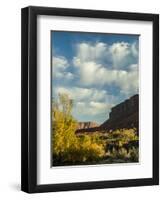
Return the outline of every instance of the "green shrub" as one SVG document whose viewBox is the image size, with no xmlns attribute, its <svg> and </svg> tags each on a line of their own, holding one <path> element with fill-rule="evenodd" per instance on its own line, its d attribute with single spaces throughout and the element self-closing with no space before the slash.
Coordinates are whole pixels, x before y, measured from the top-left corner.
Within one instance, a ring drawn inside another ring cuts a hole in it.
<svg viewBox="0 0 163 200">
<path fill-rule="evenodd" d="M 116 162 L 116 159 L 120 159 L 125 162 L 138 162 L 139 155 L 138 148 L 132 147 L 134 148 L 129 149 L 129 150 L 128 152 L 125 148 L 121 147 L 123 148 L 115 149 L 114 147 L 112 151 L 108 151 L 107 155 L 110 157 L 108 158 L 110 158 Z"/>
<path fill-rule="evenodd" d="M 130 149 L 128 155 L 129 153 L 129 157 L 131 161 L 136 162 L 138 161 L 139 157 L 139 152 L 138 148 L 133 147 L 133 148 Z"/>
</svg>

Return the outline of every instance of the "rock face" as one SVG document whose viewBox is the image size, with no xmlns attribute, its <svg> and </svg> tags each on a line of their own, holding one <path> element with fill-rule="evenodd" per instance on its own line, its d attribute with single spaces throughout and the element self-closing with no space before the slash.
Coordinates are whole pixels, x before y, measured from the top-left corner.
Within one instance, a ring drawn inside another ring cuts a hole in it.
<svg viewBox="0 0 163 200">
<path fill-rule="evenodd" d="M 104 122 L 101 126 L 102 129 L 109 129 L 126 128 L 132 128 L 134 127 L 138 129 L 139 115 L 139 96 L 138 94 L 133 96 L 121 103 L 112 108 L 110 113 L 109 115 L 109 119 Z"/>
<path fill-rule="evenodd" d="M 90 122 L 78 122 L 78 128 L 76 129 L 85 129 L 97 127 L 99 126 L 97 123 L 89 121 Z"/>
<path fill-rule="evenodd" d="M 79 127 L 76 132 L 77 133 L 88 132 L 92 133 L 96 131 L 106 131 L 124 128 L 131 128 L 135 127 L 138 131 L 139 123 L 139 95 L 137 94 L 128 99 L 112 108 L 110 113 L 109 114 L 109 119 L 107 119 L 104 123 L 99 126 L 94 123 L 91 124 L 91 122 L 84 122 L 84 124 L 79 125 Z"/>
</svg>

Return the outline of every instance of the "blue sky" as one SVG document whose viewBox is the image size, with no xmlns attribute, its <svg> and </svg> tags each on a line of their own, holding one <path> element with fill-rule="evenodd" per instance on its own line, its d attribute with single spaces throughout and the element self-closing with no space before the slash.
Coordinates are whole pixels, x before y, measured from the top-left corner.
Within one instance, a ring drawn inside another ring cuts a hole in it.
<svg viewBox="0 0 163 200">
<path fill-rule="evenodd" d="M 73 116 L 79 121 L 93 121 L 99 123 L 99 124 L 103 122 L 108 118 L 111 107 L 112 107 L 129 97 L 137 93 L 138 93 L 138 70 L 139 36 L 135 35 L 106 34 L 98 33 L 70 32 L 54 31 L 51 33 L 52 41 L 52 95 L 55 100 L 59 93 L 67 93 L 74 101 Z"/>
</svg>

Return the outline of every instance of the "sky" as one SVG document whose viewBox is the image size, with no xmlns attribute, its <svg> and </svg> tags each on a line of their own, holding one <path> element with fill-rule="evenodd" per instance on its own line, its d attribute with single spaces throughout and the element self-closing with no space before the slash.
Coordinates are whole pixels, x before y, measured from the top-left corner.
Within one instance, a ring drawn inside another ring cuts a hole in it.
<svg viewBox="0 0 163 200">
<path fill-rule="evenodd" d="M 67 93 L 74 103 L 72 114 L 79 122 L 91 121 L 100 124 L 109 118 L 109 113 L 112 107 L 133 95 L 138 93 L 139 84 L 138 84 L 139 76 L 138 78 L 139 46 L 139 36 L 137 35 L 114 34 L 77 32 L 57 31 L 52 31 L 51 35 L 52 65 L 52 98 L 57 99 L 59 93 Z"/>
</svg>

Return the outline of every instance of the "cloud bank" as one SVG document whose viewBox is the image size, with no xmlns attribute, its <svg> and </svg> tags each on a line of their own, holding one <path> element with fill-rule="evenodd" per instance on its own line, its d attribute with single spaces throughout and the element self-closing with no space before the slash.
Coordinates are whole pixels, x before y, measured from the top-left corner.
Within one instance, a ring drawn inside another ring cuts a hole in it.
<svg viewBox="0 0 163 200">
<path fill-rule="evenodd" d="M 113 106 L 120 102 L 123 98 L 127 98 L 134 94 L 138 93 L 138 87 L 139 89 L 138 80 L 138 58 L 139 52 L 138 47 L 138 43 L 134 41 L 129 43 L 124 41 L 116 42 L 110 44 L 102 42 L 81 42 L 76 43 L 74 52 L 75 52 L 71 58 L 67 56 L 59 55 L 54 55 L 52 59 L 52 77 L 54 85 L 53 87 L 52 94 L 55 99 L 58 93 L 67 93 L 70 98 L 74 100 L 74 104 L 73 115 L 80 121 L 95 121 L 99 123 L 103 122 L 107 117 L 108 119 L 108 114 L 112 106 Z"/>
<path fill-rule="evenodd" d="M 80 83 L 86 86 L 97 85 L 108 85 L 113 84 L 120 88 L 120 92 L 130 95 L 132 93 L 138 93 L 138 50 L 135 43 L 131 44 L 122 42 L 120 43 L 115 43 L 109 46 L 109 45 L 102 43 L 91 44 L 87 43 L 82 43 L 77 45 L 77 56 L 74 57 L 73 62 L 74 65 L 77 69 L 78 73 L 80 77 Z"/>
</svg>

